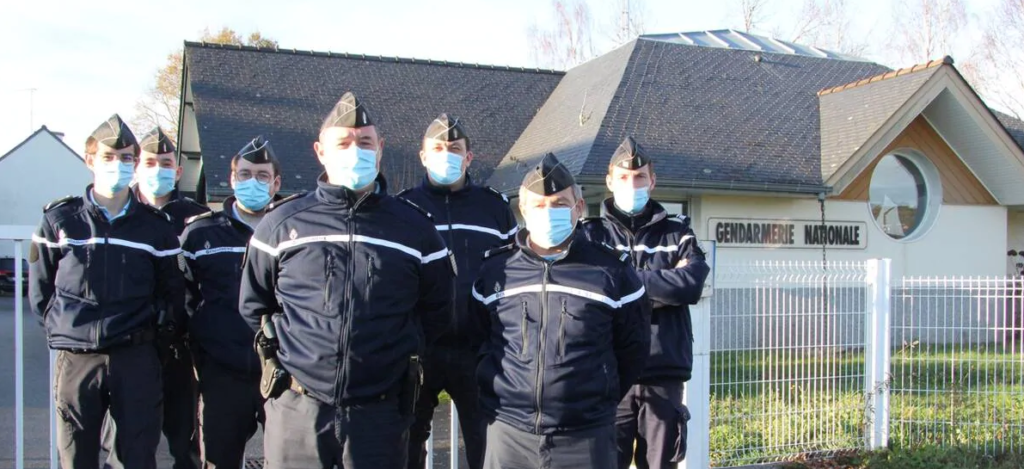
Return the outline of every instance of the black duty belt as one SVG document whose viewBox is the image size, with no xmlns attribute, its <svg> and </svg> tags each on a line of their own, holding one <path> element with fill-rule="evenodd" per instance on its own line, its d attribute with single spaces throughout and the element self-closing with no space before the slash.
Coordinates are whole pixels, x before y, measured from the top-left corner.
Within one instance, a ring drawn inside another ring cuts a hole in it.
<svg viewBox="0 0 1024 469">
<path fill-rule="evenodd" d="M 397 397 L 400 393 L 397 390 L 377 395 L 365 397 L 343 399 L 342 404 L 344 406 L 362 405 L 377 402 L 383 402 Z M 289 389 L 298 394 L 316 399 L 307 388 L 302 385 L 293 375 L 290 379 Z"/>
<path fill-rule="evenodd" d="M 66 351 L 77 354 L 96 353 L 100 354 L 109 352 L 123 348 L 154 343 L 156 340 L 157 332 L 153 329 L 144 329 L 132 333 L 126 336 L 117 342 L 101 349 L 89 350 L 91 349 L 66 349 Z"/>
</svg>

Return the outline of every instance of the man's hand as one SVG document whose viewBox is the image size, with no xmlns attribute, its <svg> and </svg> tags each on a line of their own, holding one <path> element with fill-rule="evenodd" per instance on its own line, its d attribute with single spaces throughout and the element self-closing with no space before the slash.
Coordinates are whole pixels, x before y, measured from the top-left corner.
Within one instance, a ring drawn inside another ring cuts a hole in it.
<svg viewBox="0 0 1024 469">
<path fill-rule="evenodd" d="M 684 258 L 678 262 L 675 266 L 675 268 L 680 268 L 684 267 L 688 265 L 688 258 Z"/>
<path fill-rule="evenodd" d="M 157 341 L 158 354 L 162 365 L 165 365 L 172 360 L 178 360 L 182 358 L 187 351 L 185 349 L 185 340 L 182 333 L 180 333 L 174 323 L 169 323 L 162 326 L 158 329 Z"/>
</svg>

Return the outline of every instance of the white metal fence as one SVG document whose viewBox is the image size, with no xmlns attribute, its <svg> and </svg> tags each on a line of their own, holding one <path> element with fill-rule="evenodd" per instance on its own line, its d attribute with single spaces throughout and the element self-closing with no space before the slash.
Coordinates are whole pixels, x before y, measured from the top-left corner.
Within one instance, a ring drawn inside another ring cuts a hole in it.
<svg viewBox="0 0 1024 469">
<path fill-rule="evenodd" d="M 821 263 L 768 262 L 717 265 L 715 294 L 710 300 L 711 321 L 710 420 L 710 462 L 718 467 L 779 461 L 794 454 L 862 447 L 865 443 L 867 369 L 864 362 L 867 343 L 865 318 L 870 304 L 866 279 L 869 267 L 864 263 L 830 263 L 824 270 Z M 698 392 L 703 383 L 691 382 L 689 386 Z"/>
<path fill-rule="evenodd" d="M 1020 278 L 911 278 L 889 281 L 889 260 L 872 260 L 861 263 L 773 262 L 716 265 L 713 273 L 714 293 L 692 309 L 695 337 L 693 378 L 687 385 L 685 401 L 692 411 L 686 468 L 720 467 L 783 461 L 808 453 L 893 446 L 914 447 L 925 445 L 972 448 L 990 454 L 1024 451 L 1024 281 Z M 16 288 L 15 311 L 15 468 L 24 468 L 24 300 Z M 32 227 L 0 227 L 0 240 L 15 240 L 16 269 L 27 246 Z M 460 455 L 457 419 L 452 406 L 448 467 L 457 468 Z M 50 398 L 50 468 L 57 468 L 52 394 Z M 431 450 L 427 468 L 434 467 Z"/>
<path fill-rule="evenodd" d="M 25 445 L 25 361 L 24 333 L 25 299 L 23 293 L 23 282 L 27 281 L 28 273 L 22 268 L 22 261 L 25 257 L 34 227 L 17 225 L 0 225 L 0 241 L 9 241 L 13 243 L 15 280 L 14 291 L 15 298 L 13 315 L 14 327 L 15 397 L 14 408 L 15 434 L 15 447 L 14 468 L 24 469 L 26 460 Z M 52 386 L 48 386 L 50 393 L 49 431 L 50 439 L 50 469 L 58 469 L 56 437 L 56 419 L 55 400 Z M 55 353 L 51 351 L 49 355 L 50 377 L 53 373 Z"/>
<path fill-rule="evenodd" d="M 888 259 L 853 263 L 785 262 L 717 265 L 715 293 L 706 306 L 710 308 L 708 379 L 696 372 L 687 392 L 709 394 L 708 426 L 690 427 L 690 432 L 708 431 L 707 446 L 690 445 L 689 458 L 706 458 L 713 467 L 786 461 L 802 455 L 852 449 L 931 446 L 970 449 L 990 455 L 1024 450 L 1024 282 L 1021 278 L 907 278 L 891 281 Z"/>
<path fill-rule="evenodd" d="M 1024 451 L 1024 347 L 1022 322 L 1024 311 L 1024 278 L 905 278 L 894 287 L 892 315 L 891 445 L 913 447 L 924 445 L 967 448 L 993 455 L 1001 453 Z"/>
</svg>

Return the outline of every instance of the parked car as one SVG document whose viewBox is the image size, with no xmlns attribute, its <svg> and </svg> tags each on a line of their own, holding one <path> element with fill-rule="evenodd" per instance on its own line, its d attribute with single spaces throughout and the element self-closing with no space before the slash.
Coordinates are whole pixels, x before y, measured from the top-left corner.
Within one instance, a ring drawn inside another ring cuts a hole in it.
<svg viewBox="0 0 1024 469">
<path fill-rule="evenodd" d="M 0 261 L 0 294 L 7 293 L 14 294 L 16 282 L 15 275 L 15 264 L 13 258 L 2 258 Z M 22 259 L 22 266 L 23 277 L 22 286 L 22 293 L 27 295 L 28 287 L 28 273 L 29 265 L 26 259 Z"/>
</svg>

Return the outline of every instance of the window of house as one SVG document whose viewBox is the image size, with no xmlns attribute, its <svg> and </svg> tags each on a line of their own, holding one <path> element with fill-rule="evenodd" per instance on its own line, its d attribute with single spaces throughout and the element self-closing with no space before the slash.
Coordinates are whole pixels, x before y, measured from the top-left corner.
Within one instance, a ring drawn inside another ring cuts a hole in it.
<svg viewBox="0 0 1024 469">
<path fill-rule="evenodd" d="M 931 227 L 941 201 L 941 188 L 937 171 L 927 158 L 915 153 L 907 152 L 883 156 L 874 169 L 869 184 L 869 207 L 872 218 L 880 230 L 892 239 L 901 240 L 911 240 L 920 237 Z"/>
</svg>

